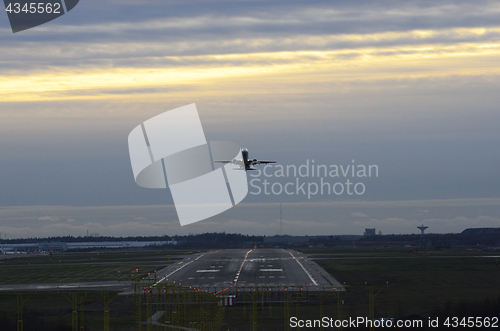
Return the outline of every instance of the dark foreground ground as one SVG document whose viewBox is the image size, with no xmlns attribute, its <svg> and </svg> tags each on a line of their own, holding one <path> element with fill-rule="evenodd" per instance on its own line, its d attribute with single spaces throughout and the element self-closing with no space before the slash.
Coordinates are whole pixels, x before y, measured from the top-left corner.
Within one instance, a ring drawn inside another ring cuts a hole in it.
<svg viewBox="0 0 500 331">
<path fill-rule="evenodd" d="M 186 291 L 172 299 L 172 308 L 149 306 L 152 311 L 148 312 L 147 295 L 143 295 L 140 306 L 143 330 L 147 328 L 148 313 L 169 309 L 165 316 L 171 324 L 198 329 L 235 330 L 251 330 L 255 326 L 257 330 L 285 330 L 291 316 L 304 319 L 364 317 L 369 317 L 371 300 L 375 318 L 429 319 L 439 317 L 442 323 L 448 317 L 473 317 L 500 316 L 500 254 L 469 251 L 465 249 L 453 251 L 441 251 L 433 249 L 419 250 L 402 248 L 382 249 L 356 249 L 347 250 L 331 249 L 306 249 L 301 252 L 319 265 L 345 286 L 346 291 L 309 291 L 305 288 L 293 287 L 286 293 L 276 287 L 272 287 L 273 294 L 269 295 L 263 283 L 256 291 L 238 295 L 235 306 L 219 308 L 217 304 L 219 300 Z M 52 281 L 50 269 L 67 263 L 65 276 L 58 275 L 58 281 L 81 281 L 82 275 L 95 274 L 94 280 L 117 279 L 115 267 L 122 270 L 126 267 L 127 273 L 131 278 L 136 265 L 140 266 L 140 275 L 144 276 L 172 263 L 178 263 L 183 256 L 194 256 L 203 252 L 122 251 L 115 252 L 68 254 L 50 259 L 46 257 L 31 257 L 25 261 L 18 259 L 2 263 L 1 286 L 16 279 L 28 279 L 27 272 L 32 273 L 37 282 Z M 68 292 L 38 292 L 22 294 L 24 330 L 71 330 L 72 314 L 72 298 Z M 133 296 L 109 292 L 109 308 L 110 330 L 134 330 L 134 315 L 136 308 Z M 89 292 L 85 295 L 80 292 L 84 305 L 84 330 L 103 330 L 104 314 L 104 292 Z M 15 292 L 0 294 L 0 330 L 16 330 L 18 298 Z M 217 325 L 214 315 L 222 310 L 223 318 Z M 287 269 L 282 267 L 261 267 L 260 263 L 257 269 Z M 195 270 L 209 270 L 211 265 L 201 266 Z M 257 284 L 262 275 L 257 272 L 254 279 Z M 35 276 L 38 269 L 46 276 Z M 256 255 L 253 263 L 257 263 L 261 255 Z M 78 262 L 86 262 L 80 268 Z M 200 324 L 205 320 L 212 324 Z M 283 258 L 280 253 L 275 258 Z M 52 270 L 62 270 L 62 266 Z M 443 327 L 439 329 L 459 329 Z"/>
</svg>

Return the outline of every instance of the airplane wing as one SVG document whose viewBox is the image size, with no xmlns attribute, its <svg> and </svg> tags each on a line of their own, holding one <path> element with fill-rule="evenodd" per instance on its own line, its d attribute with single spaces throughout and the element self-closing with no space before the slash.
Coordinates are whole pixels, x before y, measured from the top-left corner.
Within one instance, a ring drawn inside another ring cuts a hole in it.
<svg viewBox="0 0 500 331">
<path fill-rule="evenodd" d="M 218 160 L 213 162 L 228 164 L 233 164 L 244 168 L 244 164 L 243 160 L 240 160 L 235 159 L 231 160 Z"/>
<path fill-rule="evenodd" d="M 251 165 L 264 164 L 272 163 L 276 163 L 276 161 L 265 161 L 253 160 L 251 163 Z"/>
</svg>

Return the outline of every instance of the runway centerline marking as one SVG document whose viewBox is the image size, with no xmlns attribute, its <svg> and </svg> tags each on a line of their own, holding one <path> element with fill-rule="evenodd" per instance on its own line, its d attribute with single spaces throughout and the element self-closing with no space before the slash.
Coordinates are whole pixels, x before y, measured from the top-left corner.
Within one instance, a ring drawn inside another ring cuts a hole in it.
<svg viewBox="0 0 500 331">
<path fill-rule="evenodd" d="M 259 269 L 259 271 L 264 272 L 281 272 L 284 270 L 280 269 Z"/>
</svg>

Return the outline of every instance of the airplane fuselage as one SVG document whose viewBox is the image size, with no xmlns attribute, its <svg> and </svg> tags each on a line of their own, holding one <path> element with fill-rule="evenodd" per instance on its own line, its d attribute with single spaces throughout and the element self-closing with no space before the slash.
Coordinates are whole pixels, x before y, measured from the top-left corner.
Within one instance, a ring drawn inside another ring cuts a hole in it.
<svg viewBox="0 0 500 331">
<path fill-rule="evenodd" d="M 242 158 L 244 163 L 245 169 L 245 170 L 249 170 L 251 165 L 251 163 L 249 159 L 248 158 L 248 149 L 244 148 L 243 150 L 242 148 Z"/>
<path fill-rule="evenodd" d="M 245 171 L 250 170 L 257 170 L 254 168 L 252 168 L 252 166 L 261 164 L 276 163 L 276 161 L 265 161 L 254 159 L 249 159 L 249 154 L 248 149 L 245 148 L 241 150 L 242 156 L 242 160 L 233 159 L 232 161 L 226 160 L 213 161 L 215 162 L 228 164 L 226 163 L 232 163 L 239 166 L 241 168 L 239 169 L 244 169 Z"/>
</svg>

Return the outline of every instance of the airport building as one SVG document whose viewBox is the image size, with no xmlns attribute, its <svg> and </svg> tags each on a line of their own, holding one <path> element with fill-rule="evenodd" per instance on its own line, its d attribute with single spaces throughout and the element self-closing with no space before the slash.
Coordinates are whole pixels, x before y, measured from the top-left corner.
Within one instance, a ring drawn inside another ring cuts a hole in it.
<svg viewBox="0 0 500 331">
<path fill-rule="evenodd" d="M 137 248 L 151 246 L 173 245 L 177 245 L 177 241 L 137 241 L 97 242 L 75 242 L 69 243 L 57 241 L 50 242 L 46 241 L 38 243 L 3 244 L 0 247 L 1 253 L 8 254 L 26 252 L 64 252 L 70 250 L 101 249 Z"/>
<path fill-rule="evenodd" d="M 364 234 L 364 236 L 370 236 L 374 235 L 372 236 L 376 235 L 376 229 L 374 228 L 366 228 Z"/>
</svg>

